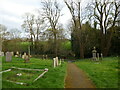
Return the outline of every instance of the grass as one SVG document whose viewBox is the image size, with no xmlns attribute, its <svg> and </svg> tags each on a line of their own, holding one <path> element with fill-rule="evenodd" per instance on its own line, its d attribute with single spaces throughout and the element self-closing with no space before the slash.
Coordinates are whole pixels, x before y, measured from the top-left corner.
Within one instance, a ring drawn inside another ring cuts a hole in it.
<svg viewBox="0 0 120 90">
<path fill-rule="evenodd" d="M 32 83 L 25 85 L 19 85 L 14 83 L 8 82 L 5 80 L 9 77 L 12 77 L 8 79 L 13 80 L 25 82 L 30 82 L 37 76 L 42 72 L 34 72 L 36 71 L 29 72 L 23 71 L 17 70 L 19 71 L 14 70 L 14 72 L 9 72 L 9 73 L 7 72 L 3 74 L 2 87 L 5 88 L 64 88 L 64 80 L 66 73 L 66 63 L 62 63 L 62 65 L 55 68 L 53 68 L 52 63 L 53 63 L 52 60 L 44 60 L 33 58 L 31 58 L 29 63 L 24 63 L 24 60 L 20 58 L 16 58 L 14 57 L 12 58 L 12 62 L 5 62 L 5 57 L 3 57 L 2 70 L 6 70 L 12 67 L 26 68 L 37 69 L 43 69 L 48 68 L 49 70 L 45 75 L 33 83 Z M 25 76 L 20 79 L 15 77 L 16 73 L 23 73 L 24 75 Z M 31 79 L 26 79 L 29 78 Z"/>
<path fill-rule="evenodd" d="M 120 58 L 116 57 L 106 57 L 108 58 L 104 58 L 102 61 L 98 62 L 94 62 L 92 61 L 87 59 L 75 62 L 75 63 L 78 67 L 84 71 L 85 71 L 88 76 L 93 81 L 97 88 L 118 88 L 118 78 L 119 80 L 118 75 L 118 73 L 120 69 L 120 67 L 118 65 L 118 59 Z"/>
</svg>

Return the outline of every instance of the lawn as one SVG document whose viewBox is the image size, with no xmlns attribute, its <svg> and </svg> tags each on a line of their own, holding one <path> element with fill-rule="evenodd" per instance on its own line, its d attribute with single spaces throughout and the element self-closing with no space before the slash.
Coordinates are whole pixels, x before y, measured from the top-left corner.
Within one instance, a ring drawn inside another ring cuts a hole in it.
<svg viewBox="0 0 120 90">
<path fill-rule="evenodd" d="M 24 71 L 13 69 L 12 71 L 3 73 L 2 87 L 5 88 L 64 88 L 64 81 L 66 74 L 66 62 L 62 63 L 62 65 L 55 68 L 53 68 L 52 63 L 53 63 L 52 60 L 45 60 L 33 58 L 31 58 L 29 63 L 24 63 L 24 60 L 20 58 L 16 58 L 14 57 L 12 58 L 12 62 L 5 62 L 5 57 L 3 57 L 2 66 L 2 71 L 5 70 L 6 70 L 12 67 L 24 68 L 37 69 L 43 69 L 48 68 L 49 70 L 45 75 L 33 83 L 30 83 L 26 85 L 21 85 L 6 81 L 8 79 L 14 81 L 19 81 L 27 83 L 28 82 L 32 82 L 36 77 L 37 76 L 43 72 L 39 71 L 41 72 L 35 71 L 30 71 L 32 72 L 28 71 Z M 21 79 L 15 76 L 17 73 L 21 73 L 25 76 L 23 77 L 21 77 Z"/>
<path fill-rule="evenodd" d="M 90 60 L 90 59 L 79 60 L 75 62 L 76 65 L 85 72 L 86 72 L 86 73 L 90 78 L 96 86 L 98 88 L 118 88 L 118 78 L 119 80 L 118 75 L 119 70 L 120 72 L 120 67 L 118 65 L 118 59 L 120 58 L 116 57 L 105 57 L 107 58 L 103 58 L 103 60 L 99 62 L 95 62 Z"/>
</svg>

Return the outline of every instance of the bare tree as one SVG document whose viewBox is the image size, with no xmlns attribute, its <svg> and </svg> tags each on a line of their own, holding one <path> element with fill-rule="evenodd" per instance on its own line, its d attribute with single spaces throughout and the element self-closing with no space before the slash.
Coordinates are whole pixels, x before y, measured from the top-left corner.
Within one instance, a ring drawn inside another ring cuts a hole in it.
<svg viewBox="0 0 120 90">
<path fill-rule="evenodd" d="M 81 0 L 80 1 L 70 0 L 64 0 L 64 1 L 70 12 L 71 13 L 74 26 L 74 30 L 73 28 L 74 32 L 73 30 L 74 33 L 72 33 L 72 36 L 76 38 L 76 41 L 74 42 L 76 42 L 78 47 L 80 48 L 79 53 L 80 51 L 80 57 L 83 58 L 84 58 L 84 44 L 82 38 L 82 23 L 81 10 Z"/>
<path fill-rule="evenodd" d="M 31 43 L 33 47 L 35 36 L 34 29 L 33 24 L 34 26 L 34 15 L 29 13 L 25 13 L 24 18 L 24 24 L 23 22 L 22 26 L 25 30 L 25 31 L 30 33 Z"/>
<path fill-rule="evenodd" d="M 7 28 L 5 25 L 0 24 L 0 51 L 2 51 L 2 43 L 6 37 L 7 36 L 9 35 L 9 31 L 8 33 Z"/>
<path fill-rule="evenodd" d="M 42 14 L 43 18 L 49 21 L 50 26 L 52 29 L 52 30 L 54 37 L 54 46 L 55 44 L 54 50 L 55 48 L 54 52 L 56 55 L 57 57 L 57 38 L 58 28 L 57 30 L 58 21 L 61 15 L 61 9 L 58 2 L 55 0 L 44 0 L 42 3 L 42 11 L 43 13 Z"/>
<path fill-rule="evenodd" d="M 91 5 L 94 10 L 94 11 L 93 15 L 95 19 L 98 23 L 99 24 L 101 33 L 100 32 L 101 38 L 101 50 L 105 57 L 106 56 L 107 56 L 110 46 L 111 40 L 113 36 L 114 28 L 116 24 L 117 20 L 119 16 L 118 16 L 120 13 L 120 2 L 117 0 L 111 1 L 113 0 L 102 0 L 104 1 L 99 0 L 95 0 L 92 5 Z M 109 31 L 109 35 L 108 33 Z"/>
</svg>

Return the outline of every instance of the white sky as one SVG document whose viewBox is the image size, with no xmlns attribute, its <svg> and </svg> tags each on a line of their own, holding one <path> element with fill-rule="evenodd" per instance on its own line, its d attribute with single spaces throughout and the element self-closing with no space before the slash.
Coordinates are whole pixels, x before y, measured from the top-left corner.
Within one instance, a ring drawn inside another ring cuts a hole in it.
<svg viewBox="0 0 120 90">
<path fill-rule="evenodd" d="M 23 22 L 22 16 L 27 12 L 36 13 L 36 9 L 39 9 L 40 7 L 40 1 L 42 0 L 0 0 L 0 24 L 4 24 L 3 25 L 7 26 L 8 29 L 15 28 L 21 29 L 21 26 Z M 66 25 L 69 19 L 71 19 L 71 15 L 68 9 L 65 5 L 66 4 L 62 3 L 64 7 L 63 6 L 62 13 L 65 15 L 61 17 L 60 22 L 64 25 Z M 87 1 L 90 1 L 88 0 L 83 0 L 83 5 L 82 3 L 83 7 Z"/>
</svg>

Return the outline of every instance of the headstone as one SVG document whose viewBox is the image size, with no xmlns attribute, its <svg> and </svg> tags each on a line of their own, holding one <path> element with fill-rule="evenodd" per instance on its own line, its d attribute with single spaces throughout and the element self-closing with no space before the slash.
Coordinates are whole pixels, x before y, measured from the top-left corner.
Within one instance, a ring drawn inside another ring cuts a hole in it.
<svg viewBox="0 0 120 90">
<path fill-rule="evenodd" d="M 19 52 L 17 50 L 16 54 L 19 55 Z"/>
<path fill-rule="evenodd" d="M 97 53 L 97 61 L 99 61 L 99 53 Z"/>
<path fill-rule="evenodd" d="M 11 62 L 12 58 L 12 56 L 11 52 L 6 52 L 6 62 Z"/>
<path fill-rule="evenodd" d="M 60 59 L 62 60 L 63 63 L 64 61 L 64 59 Z"/>
<path fill-rule="evenodd" d="M 46 54 L 46 59 L 48 59 L 48 56 Z"/>
<path fill-rule="evenodd" d="M 60 61 L 59 65 L 61 65 L 61 58 Z"/>
<path fill-rule="evenodd" d="M 11 52 L 12 56 L 14 56 L 14 52 Z"/>
<path fill-rule="evenodd" d="M 58 57 L 56 57 L 56 66 L 60 65 L 59 64 L 58 61 Z"/>
<path fill-rule="evenodd" d="M 95 46 L 93 51 L 92 49 L 93 60 L 96 61 L 97 57 L 96 59 L 96 54 L 97 52 Z"/>
<path fill-rule="evenodd" d="M 44 54 L 42 58 L 44 61 L 45 57 Z"/>
<path fill-rule="evenodd" d="M 101 61 L 103 58 L 103 54 L 101 52 Z"/>
<path fill-rule="evenodd" d="M 15 57 L 18 57 L 18 55 L 15 55 Z"/>
<path fill-rule="evenodd" d="M 27 55 L 23 58 L 25 59 L 25 63 L 28 63 L 29 61 L 30 60 L 28 55 Z"/>
<path fill-rule="evenodd" d="M 0 56 L 4 56 L 4 52 L 1 52 L 0 50 Z"/>
<path fill-rule="evenodd" d="M 24 53 L 24 57 L 25 56 L 28 54 Z"/>
<path fill-rule="evenodd" d="M 22 55 L 22 59 L 24 59 L 24 55 Z"/>
<path fill-rule="evenodd" d="M 53 58 L 53 66 L 55 69 L 56 65 L 56 58 Z"/>
<path fill-rule="evenodd" d="M 1 55 L 4 56 L 4 52 L 1 52 Z"/>
</svg>

